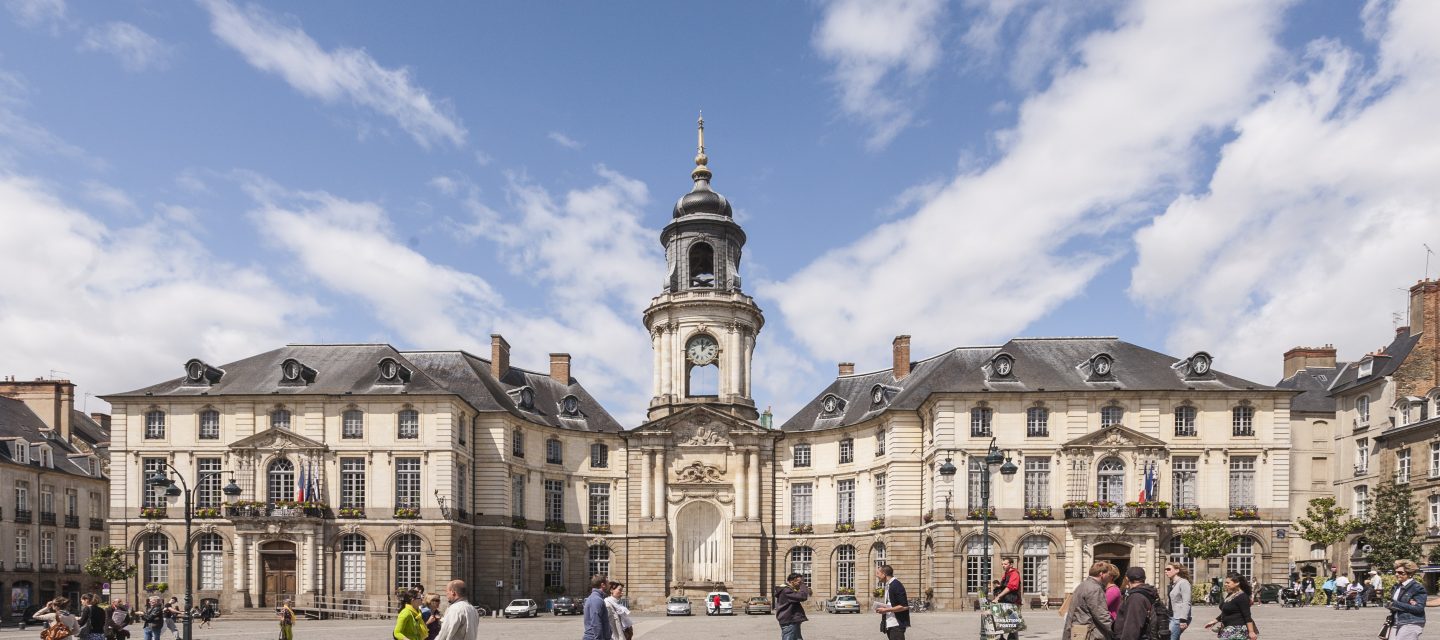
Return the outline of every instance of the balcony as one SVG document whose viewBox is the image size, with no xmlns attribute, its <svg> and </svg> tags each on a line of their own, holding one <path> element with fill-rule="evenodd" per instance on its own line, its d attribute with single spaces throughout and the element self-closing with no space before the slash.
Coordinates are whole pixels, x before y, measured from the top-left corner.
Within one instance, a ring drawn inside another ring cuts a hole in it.
<svg viewBox="0 0 1440 640">
<path fill-rule="evenodd" d="M 17 509 L 15 513 L 14 519 L 15 523 L 28 524 L 32 522 L 32 512 L 28 510 Z"/>
<path fill-rule="evenodd" d="M 528 521 L 522 516 L 512 516 L 510 527 L 520 529 L 528 529 Z"/>
<path fill-rule="evenodd" d="M 103 531 L 105 527 L 105 520 L 100 518 L 89 518 L 89 529 L 96 531 Z"/>
<path fill-rule="evenodd" d="M 1065 519 L 1168 519 L 1169 502 L 1127 503 L 1123 505 L 1108 501 L 1075 501 L 1064 504 Z"/>
<path fill-rule="evenodd" d="M 343 506 L 337 509 L 336 514 L 336 518 L 357 519 L 363 519 L 365 516 L 365 508 L 362 506 Z"/>
<path fill-rule="evenodd" d="M 77 574 L 81 572 L 81 567 L 77 564 L 64 564 L 63 571 L 68 574 Z"/>
<path fill-rule="evenodd" d="M 1034 506 L 1036 507 L 1027 507 L 1024 512 L 1024 519 L 1029 520 L 1051 520 L 1053 517 L 1053 509 L 1047 506 L 1045 507 Z"/>
<path fill-rule="evenodd" d="M 65 515 L 64 526 L 65 528 L 78 529 L 80 526 L 80 519 L 78 515 Z"/>
<path fill-rule="evenodd" d="M 1200 518 L 1201 513 L 1197 505 L 1189 504 L 1178 504 L 1172 506 L 1171 517 L 1175 519 L 1192 520 Z"/>
<path fill-rule="evenodd" d="M 394 510 L 394 517 L 398 519 L 418 519 L 420 515 L 419 505 L 413 504 L 407 504 L 405 505 L 397 505 Z"/>
<path fill-rule="evenodd" d="M 39 566 L 39 571 L 45 573 L 53 573 L 57 571 L 57 565 L 54 563 L 48 563 L 42 562 Z"/>
<path fill-rule="evenodd" d="M 17 561 L 14 566 L 15 571 L 21 572 L 34 571 L 34 566 L 31 562 L 25 561 L 23 562 Z"/>
<path fill-rule="evenodd" d="M 1362 465 L 1358 464 L 1354 466 L 1354 477 L 1360 477 L 1368 474 L 1368 465 Z"/>
<path fill-rule="evenodd" d="M 1257 520 L 1260 518 L 1258 505 L 1231 505 L 1230 510 L 1229 520 Z"/>
<path fill-rule="evenodd" d="M 284 519 L 323 518 L 328 516 L 328 506 L 321 503 L 305 502 L 306 503 L 284 502 L 267 503 L 256 501 L 239 501 L 232 504 L 225 505 L 224 509 L 225 517 L 233 519 L 255 519 L 259 518 Z"/>
<path fill-rule="evenodd" d="M 1192 426 L 1177 426 L 1175 429 L 1175 437 L 1195 437 L 1199 435 L 1195 426 L 1191 425 Z"/>
<path fill-rule="evenodd" d="M 46 512 L 42 511 L 40 514 L 40 524 L 45 525 L 50 525 L 52 526 L 56 524 L 56 514 L 53 512 Z"/>
<path fill-rule="evenodd" d="M 142 507 L 140 511 L 140 515 L 142 518 L 153 519 L 162 519 L 167 517 L 168 511 L 166 506 L 156 506 L 152 507 Z"/>
</svg>

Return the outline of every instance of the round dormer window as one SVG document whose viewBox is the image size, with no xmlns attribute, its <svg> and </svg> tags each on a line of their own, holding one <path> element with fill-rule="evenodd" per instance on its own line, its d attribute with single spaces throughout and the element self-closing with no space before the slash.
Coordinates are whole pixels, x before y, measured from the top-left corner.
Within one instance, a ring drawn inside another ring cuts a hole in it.
<svg viewBox="0 0 1440 640">
<path fill-rule="evenodd" d="M 527 409 L 533 408 L 534 404 L 534 391 L 528 388 L 526 388 L 521 390 L 519 394 L 521 407 Z"/>
<path fill-rule="evenodd" d="M 833 414 L 839 411 L 839 399 L 835 396 L 831 395 L 825 397 L 822 401 L 822 410 L 828 414 Z"/>
<path fill-rule="evenodd" d="M 1191 363 L 1191 370 L 1196 375 L 1206 375 L 1211 369 L 1211 360 L 1209 356 L 1203 353 L 1192 356 Z"/>
<path fill-rule="evenodd" d="M 1093 370 L 1096 375 L 1105 376 L 1112 374 L 1113 360 L 1107 355 L 1102 354 L 1094 358 L 1093 365 Z"/>
<path fill-rule="evenodd" d="M 392 359 L 387 358 L 381 362 L 380 369 L 381 376 L 386 379 L 393 379 L 398 376 L 399 368 L 398 363 Z"/>
<path fill-rule="evenodd" d="M 579 414 L 579 401 L 577 397 L 572 395 L 566 395 L 561 402 L 561 409 L 564 414 L 568 416 L 574 416 Z"/>
<path fill-rule="evenodd" d="M 994 361 L 994 371 L 997 376 L 1002 377 L 1009 377 L 1013 371 L 1014 362 L 1012 357 L 1003 354 L 996 357 Z"/>
<path fill-rule="evenodd" d="M 294 360 L 285 361 L 283 368 L 283 374 L 285 379 L 291 381 L 298 380 L 301 376 L 302 368 L 299 362 Z"/>
<path fill-rule="evenodd" d="M 875 405 L 880 405 L 884 403 L 885 399 L 885 392 L 883 386 L 876 384 L 872 391 L 872 403 Z"/>
<path fill-rule="evenodd" d="M 205 365 L 201 362 L 196 360 L 190 362 L 187 366 L 187 377 L 189 381 L 196 382 L 203 380 L 205 372 Z"/>
</svg>

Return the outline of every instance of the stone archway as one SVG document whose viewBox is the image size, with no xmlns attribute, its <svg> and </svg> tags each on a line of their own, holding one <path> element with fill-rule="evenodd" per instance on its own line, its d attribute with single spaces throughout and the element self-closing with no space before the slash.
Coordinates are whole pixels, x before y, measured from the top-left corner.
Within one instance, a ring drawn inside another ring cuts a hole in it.
<svg viewBox="0 0 1440 640">
<path fill-rule="evenodd" d="M 728 569 L 730 562 L 730 543 L 723 515 L 718 506 L 708 501 L 698 500 L 688 503 L 678 510 L 676 517 L 676 534 L 674 538 L 673 574 L 678 582 L 689 585 L 722 583 L 728 580 Z"/>
<path fill-rule="evenodd" d="M 1132 546 L 1124 543 L 1102 543 L 1094 545 L 1092 554 L 1095 560 L 1108 562 L 1116 566 L 1123 575 L 1133 562 L 1132 555 Z"/>
</svg>

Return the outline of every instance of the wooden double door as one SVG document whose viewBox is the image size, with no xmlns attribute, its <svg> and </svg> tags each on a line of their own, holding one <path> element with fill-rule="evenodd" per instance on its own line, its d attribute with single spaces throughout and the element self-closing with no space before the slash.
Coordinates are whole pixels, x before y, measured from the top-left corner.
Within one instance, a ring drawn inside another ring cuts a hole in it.
<svg viewBox="0 0 1440 640">
<path fill-rule="evenodd" d="M 263 607 L 275 607 L 288 598 L 293 598 L 297 589 L 296 574 L 297 561 L 294 544 L 286 542 L 272 541 L 261 545 L 260 556 L 262 571 L 262 591 L 261 598 Z"/>
</svg>

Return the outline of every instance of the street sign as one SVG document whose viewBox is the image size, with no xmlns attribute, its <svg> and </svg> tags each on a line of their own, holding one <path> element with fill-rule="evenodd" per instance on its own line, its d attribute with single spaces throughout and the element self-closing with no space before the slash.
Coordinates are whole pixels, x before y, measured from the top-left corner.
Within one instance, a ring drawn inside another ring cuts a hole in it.
<svg viewBox="0 0 1440 640">
<path fill-rule="evenodd" d="M 107 582 L 102 584 L 102 594 L 108 596 L 111 592 L 111 584 Z"/>
<path fill-rule="evenodd" d="M 504 584 L 504 580 L 497 580 L 495 586 L 498 589 L 503 588 Z"/>
</svg>

